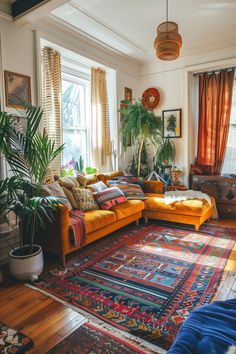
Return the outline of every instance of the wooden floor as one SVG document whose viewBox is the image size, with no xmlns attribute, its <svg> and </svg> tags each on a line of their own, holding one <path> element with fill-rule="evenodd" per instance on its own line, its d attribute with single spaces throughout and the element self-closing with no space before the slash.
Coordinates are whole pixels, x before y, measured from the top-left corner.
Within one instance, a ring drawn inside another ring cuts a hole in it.
<svg viewBox="0 0 236 354">
<path fill-rule="evenodd" d="M 45 353 L 78 327 L 81 318 L 79 314 L 71 309 L 39 292 L 31 289 L 21 284 L 17 284 L 6 287 L 0 287 L 0 321 L 21 331 L 26 335 L 33 339 L 34 343 L 34 349 L 30 353 L 44 354 Z M 224 274 L 218 290 L 213 300 L 224 300 L 236 297 L 236 244 L 225 267 Z M 213 223 L 222 226 L 236 227 L 236 220 L 220 220 Z"/>
<path fill-rule="evenodd" d="M 1 322 L 15 328 L 31 338 L 34 343 L 34 349 L 29 352 L 31 353 L 44 354 L 72 332 L 80 325 L 81 315 L 71 309 L 47 296 L 20 284 L 0 289 L 0 322 Z"/>
</svg>

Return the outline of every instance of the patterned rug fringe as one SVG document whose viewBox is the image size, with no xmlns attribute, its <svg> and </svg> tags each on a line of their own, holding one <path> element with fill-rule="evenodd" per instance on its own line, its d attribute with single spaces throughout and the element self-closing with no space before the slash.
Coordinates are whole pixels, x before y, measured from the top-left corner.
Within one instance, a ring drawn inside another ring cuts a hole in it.
<svg viewBox="0 0 236 354">
<path fill-rule="evenodd" d="M 108 324 L 89 313 L 59 298 L 54 295 L 36 287 L 34 285 L 26 283 L 24 285 L 47 296 L 64 305 L 70 308 L 81 315 L 81 320 L 77 328 L 81 326 L 86 323 L 89 323 L 99 328 L 107 331 L 113 334 L 119 338 L 124 339 L 130 343 L 130 344 L 135 343 L 138 348 L 143 350 L 146 349 L 145 353 L 148 354 L 156 353 L 159 354 L 166 354 L 167 351 L 138 337 L 135 336 L 127 332 L 120 330 L 113 326 Z"/>
</svg>

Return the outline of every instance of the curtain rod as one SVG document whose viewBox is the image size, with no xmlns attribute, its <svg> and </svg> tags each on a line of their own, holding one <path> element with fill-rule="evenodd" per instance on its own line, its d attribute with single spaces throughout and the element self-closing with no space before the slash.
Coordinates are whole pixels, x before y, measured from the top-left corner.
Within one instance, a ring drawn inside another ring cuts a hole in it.
<svg viewBox="0 0 236 354">
<path fill-rule="evenodd" d="M 208 70 L 201 71 L 194 73 L 193 72 L 193 77 L 198 76 L 205 73 L 209 74 L 216 73 L 220 72 L 222 70 L 226 70 L 230 71 L 231 70 L 236 69 L 236 66 L 232 66 L 234 67 L 227 67 L 220 69 L 211 70 L 207 71 Z"/>
</svg>

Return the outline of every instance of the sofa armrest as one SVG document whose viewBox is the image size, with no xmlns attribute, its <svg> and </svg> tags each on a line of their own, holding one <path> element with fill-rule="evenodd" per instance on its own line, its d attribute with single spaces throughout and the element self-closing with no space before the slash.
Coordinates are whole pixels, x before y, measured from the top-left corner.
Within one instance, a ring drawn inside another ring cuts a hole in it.
<svg viewBox="0 0 236 354">
<path fill-rule="evenodd" d="M 148 181 L 144 181 L 144 186 L 143 188 L 145 193 L 151 193 L 162 194 L 163 192 L 163 183 L 161 181 L 151 180 L 146 180 Z"/>
<path fill-rule="evenodd" d="M 64 205 L 60 204 L 58 207 L 59 213 L 59 221 L 61 233 L 61 239 L 63 239 L 66 232 L 66 237 L 68 237 L 68 231 L 70 222 L 69 215 L 69 209 Z"/>
</svg>

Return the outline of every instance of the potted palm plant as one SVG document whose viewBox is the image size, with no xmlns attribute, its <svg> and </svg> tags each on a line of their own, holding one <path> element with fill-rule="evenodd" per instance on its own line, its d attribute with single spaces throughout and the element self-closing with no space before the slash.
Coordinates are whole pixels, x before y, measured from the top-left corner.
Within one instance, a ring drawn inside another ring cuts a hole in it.
<svg viewBox="0 0 236 354">
<path fill-rule="evenodd" d="M 63 145 L 58 148 L 55 147 L 55 143 L 49 139 L 45 129 L 42 134 L 38 129 L 42 117 L 43 111 L 39 108 L 24 104 L 24 108 L 20 112 L 21 116 L 26 120 L 26 132 L 17 131 L 14 127 L 13 122 L 14 118 L 5 112 L 0 112 L 0 153 L 2 153 L 6 160 L 13 176 L 0 183 L 5 186 L 1 191 L 1 200 L 5 202 L 2 205 L 1 216 L 3 217 L 10 211 L 14 212 L 19 221 L 19 230 L 20 246 L 11 251 L 9 260 L 10 270 L 14 278 L 24 280 L 29 279 L 33 279 L 39 275 L 43 268 L 43 261 L 42 250 L 40 246 L 36 244 L 36 238 L 37 232 L 40 228 L 45 227 L 46 221 L 52 221 L 54 217 L 54 212 L 61 200 L 52 196 L 45 197 L 41 197 L 42 184 L 46 175 L 49 165 L 62 151 L 64 147 Z"/>
<path fill-rule="evenodd" d="M 131 135 L 131 144 L 138 144 L 137 165 L 137 171 L 138 177 L 140 176 L 141 166 L 141 160 L 142 152 L 144 145 L 148 139 L 158 142 L 160 137 L 161 125 L 161 118 L 155 116 L 153 112 L 144 107 L 141 102 L 137 101 L 133 103 L 128 101 L 124 104 L 120 111 L 123 116 L 122 123 L 122 128 L 124 139 L 124 146 L 125 150 L 128 145 L 129 140 Z"/>
</svg>

